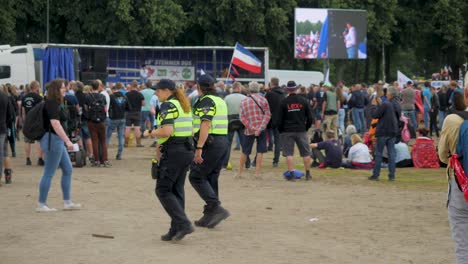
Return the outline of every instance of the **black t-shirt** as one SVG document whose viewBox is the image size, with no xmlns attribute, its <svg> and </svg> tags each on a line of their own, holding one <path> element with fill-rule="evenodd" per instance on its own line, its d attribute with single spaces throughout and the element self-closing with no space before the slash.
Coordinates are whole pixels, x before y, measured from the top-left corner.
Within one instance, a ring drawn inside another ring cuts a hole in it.
<svg viewBox="0 0 468 264">
<path fill-rule="evenodd" d="M 128 110 L 128 102 L 127 97 L 120 92 L 114 92 L 114 93 L 110 95 L 109 117 L 113 120 L 124 119 L 125 117 L 125 111 Z"/>
<path fill-rule="evenodd" d="M 4 93 L 0 91 L 0 134 L 6 134 L 7 132 L 7 117 L 10 113 L 9 112 L 9 108 L 8 106 L 9 100 L 8 96 Z"/>
<path fill-rule="evenodd" d="M 280 106 L 280 111 L 274 122 L 276 128 L 277 126 L 280 132 L 304 132 L 308 130 L 313 123 L 313 119 L 307 99 L 300 95 L 296 94 L 291 94 L 283 100 Z"/>
<path fill-rule="evenodd" d="M 143 101 L 145 100 L 143 95 L 140 92 L 133 90 L 126 93 L 126 96 L 128 100 L 129 106 L 128 112 L 141 112 L 142 102 Z"/>
<path fill-rule="evenodd" d="M 45 101 L 44 110 L 44 120 L 45 122 L 44 127 L 46 131 L 49 131 L 49 128 L 52 133 L 56 134 L 56 132 L 52 126 L 51 125 L 50 120 L 54 119 L 55 120 L 59 120 L 65 131 L 65 127 L 66 121 L 67 119 L 64 110 L 58 102 L 54 100 L 47 100 Z"/>
<path fill-rule="evenodd" d="M 29 94 L 25 94 L 22 98 L 22 106 L 25 110 L 25 114 L 27 114 L 32 108 L 43 100 L 43 99 L 39 94 L 35 93 L 27 93 Z"/>
</svg>

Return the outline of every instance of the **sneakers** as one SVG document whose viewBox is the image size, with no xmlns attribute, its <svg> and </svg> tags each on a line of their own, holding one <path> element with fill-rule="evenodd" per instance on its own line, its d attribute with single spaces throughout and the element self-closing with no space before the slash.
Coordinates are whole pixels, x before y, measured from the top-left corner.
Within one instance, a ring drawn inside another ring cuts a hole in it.
<svg viewBox="0 0 468 264">
<path fill-rule="evenodd" d="M 274 162 L 273 164 L 273 168 L 277 168 L 278 167 L 278 163 Z"/>
<path fill-rule="evenodd" d="M 41 158 L 39 158 L 37 164 L 39 166 L 44 166 L 45 164 L 43 159 Z"/>
<path fill-rule="evenodd" d="M 95 161 L 91 163 L 91 166 L 94 167 L 100 167 L 100 162 L 99 161 Z"/>
<path fill-rule="evenodd" d="M 94 163 L 95 165 L 95 159 L 92 155 L 90 158 L 89 156 L 89 162 L 91 165 L 92 167 Z"/>
<path fill-rule="evenodd" d="M 371 176 L 367 178 L 369 179 L 367 180 L 374 181 L 379 181 L 379 177 L 377 176 Z"/>
<path fill-rule="evenodd" d="M 35 209 L 37 213 L 38 212 L 55 212 L 58 210 L 54 208 L 50 208 L 46 205 L 37 205 L 39 206 Z"/>
<path fill-rule="evenodd" d="M 161 240 L 164 241 L 171 241 L 173 239 L 177 232 L 173 229 L 172 228 L 168 231 L 169 232 L 161 236 Z"/>
<path fill-rule="evenodd" d="M 67 211 L 76 210 L 80 210 L 81 208 L 81 204 L 78 204 L 71 202 L 67 203 L 64 203 L 64 205 L 63 210 Z"/>
<path fill-rule="evenodd" d="M 12 182 L 12 170 L 10 169 L 4 169 L 5 179 L 5 183 L 7 184 L 11 184 Z"/>
<path fill-rule="evenodd" d="M 108 168 L 112 166 L 110 162 L 108 161 L 104 161 L 103 166 L 107 168 Z"/>
<path fill-rule="evenodd" d="M 226 170 L 232 170 L 232 165 L 229 161 L 226 167 Z"/>
<path fill-rule="evenodd" d="M 226 219 L 230 216 L 230 214 L 227 210 L 220 206 L 218 206 L 214 211 L 213 213 L 208 216 L 210 216 L 210 220 L 208 222 L 206 226 L 211 229 L 218 225 L 220 222 Z"/>
<path fill-rule="evenodd" d="M 157 141 L 155 141 L 149 146 L 152 148 L 156 147 L 157 145 Z"/>
<path fill-rule="evenodd" d="M 194 232 L 194 229 L 192 225 L 190 223 L 190 225 L 177 231 L 175 235 L 174 235 L 172 239 L 176 241 L 178 241 L 182 240 L 185 236 Z"/>
<path fill-rule="evenodd" d="M 28 158 L 26 160 L 26 166 L 31 166 L 32 164 L 31 160 L 32 159 Z"/>
<path fill-rule="evenodd" d="M 121 155 L 116 155 L 116 160 L 122 160 Z"/>
</svg>

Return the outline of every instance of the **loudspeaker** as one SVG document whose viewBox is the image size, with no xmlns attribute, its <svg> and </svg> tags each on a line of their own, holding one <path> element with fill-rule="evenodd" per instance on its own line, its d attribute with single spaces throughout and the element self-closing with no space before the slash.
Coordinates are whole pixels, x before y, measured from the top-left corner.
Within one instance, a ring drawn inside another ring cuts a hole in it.
<svg viewBox="0 0 468 264">
<path fill-rule="evenodd" d="M 81 81 L 86 85 L 92 84 L 91 83 L 91 82 L 97 79 L 99 79 L 104 83 L 102 84 L 106 84 L 107 80 L 108 74 L 107 72 L 81 72 Z"/>
<path fill-rule="evenodd" d="M 108 51 L 105 49 L 98 49 L 94 51 L 94 70 L 97 72 L 105 72 L 107 71 L 108 59 Z"/>
</svg>

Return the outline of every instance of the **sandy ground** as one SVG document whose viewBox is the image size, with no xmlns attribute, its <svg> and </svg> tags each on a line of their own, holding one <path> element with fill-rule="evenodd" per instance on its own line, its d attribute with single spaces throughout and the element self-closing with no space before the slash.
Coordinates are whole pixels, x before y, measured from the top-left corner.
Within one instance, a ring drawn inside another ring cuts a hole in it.
<svg viewBox="0 0 468 264">
<path fill-rule="evenodd" d="M 370 174 L 365 171 L 354 177 L 338 177 L 335 173 L 347 174 L 342 170 L 313 171 L 314 181 L 285 182 L 280 176 L 285 167 L 271 170 L 271 152 L 266 155 L 264 180 L 233 179 L 233 171 L 222 172 L 220 182 L 221 198 L 224 206 L 231 212 L 231 217 L 212 230 L 200 228 L 179 243 L 160 241 L 160 235 L 165 233 L 169 226 L 169 219 L 154 195 L 154 183 L 149 174 L 150 161 L 153 150 L 147 147 L 143 149 L 129 148 L 124 150 L 124 161 L 113 161 L 113 168 L 74 168 L 72 187 L 72 199 L 84 205 L 81 211 L 39 214 L 34 211 L 38 195 L 38 183 L 42 174 L 42 168 L 37 166 L 25 167 L 22 144 L 18 142 L 18 158 L 14 159 L 14 184 L 0 186 L 0 264 L 57 263 L 65 264 L 112 263 L 286 263 L 454 263 L 453 248 L 447 218 L 445 184 L 442 179 L 435 188 L 406 188 L 401 182 L 389 183 L 384 179 L 377 183 L 370 183 L 364 178 Z M 187 202 L 186 211 L 191 220 L 200 218 L 203 204 L 187 180 L 186 189 Z M 50 206 L 61 208 L 60 171 L 54 178 L 48 201 Z M 427 170 L 427 174 L 443 177 L 443 170 Z M 93 233 L 115 236 L 115 239 L 94 238 Z M 233 152 L 234 164 L 236 168 L 239 152 Z M 115 145 L 110 148 L 110 157 L 115 157 Z M 400 172 L 396 177 L 404 179 L 404 172 Z M 144 144 L 149 146 L 151 140 L 144 140 Z M 250 170 L 245 176 L 254 176 Z M 310 218 L 319 218 L 311 223 Z"/>
</svg>

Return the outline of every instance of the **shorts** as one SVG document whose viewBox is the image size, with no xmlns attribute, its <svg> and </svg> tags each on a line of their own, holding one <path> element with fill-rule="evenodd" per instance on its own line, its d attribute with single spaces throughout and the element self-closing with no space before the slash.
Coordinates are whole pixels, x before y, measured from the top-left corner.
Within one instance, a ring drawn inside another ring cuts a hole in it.
<svg viewBox="0 0 468 264">
<path fill-rule="evenodd" d="M 90 134 L 87 122 L 83 122 L 81 125 L 80 134 L 81 132 L 81 137 L 83 140 L 90 139 Z"/>
<path fill-rule="evenodd" d="M 310 155 L 310 148 L 308 140 L 307 132 L 286 132 L 281 134 L 282 149 L 282 153 L 284 157 L 290 156 L 294 156 L 294 152 L 295 142 L 298 147 L 301 157 L 305 157 Z"/>
<path fill-rule="evenodd" d="M 28 139 L 25 135 L 24 138 L 24 143 L 33 144 L 35 143 L 35 140 Z"/>
<path fill-rule="evenodd" d="M 141 117 L 140 112 L 127 112 L 126 117 L 126 127 L 131 127 L 132 125 L 135 127 L 140 127 L 141 121 Z"/>
<path fill-rule="evenodd" d="M 255 138 L 255 135 L 243 135 L 243 140 L 241 141 L 243 154 L 247 155 L 248 156 L 250 155 L 255 141 L 257 142 L 257 153 L 266 153 L 267 151 L 267 145 L 266 130 L 263 130 L 259 136 Z"/>
<path fill-rule="evenodd" d="M 315 109 L 313 109 L 313 113 L 316 121 L 320 121 L 322 118 L 321 113 L 321 109 L 317 108 Z"/>
</svg>

